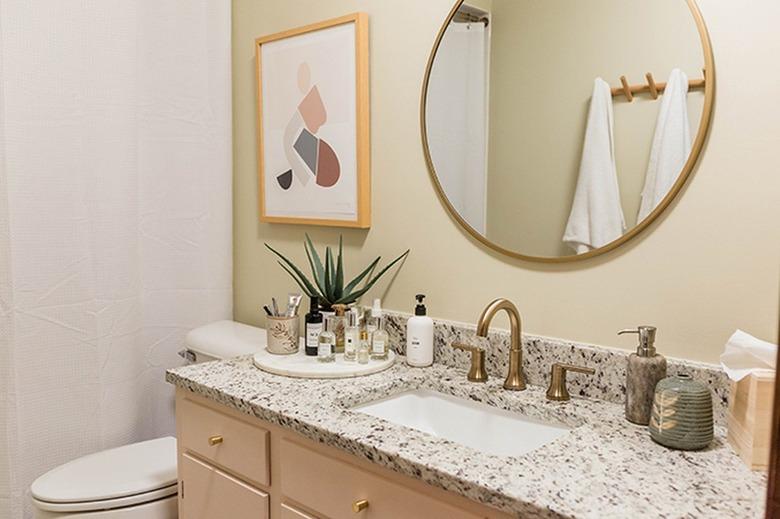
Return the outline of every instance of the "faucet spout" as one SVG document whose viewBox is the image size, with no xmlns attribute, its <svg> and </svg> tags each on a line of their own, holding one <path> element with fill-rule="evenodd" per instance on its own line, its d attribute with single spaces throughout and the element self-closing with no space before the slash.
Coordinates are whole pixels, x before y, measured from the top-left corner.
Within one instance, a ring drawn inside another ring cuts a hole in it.
<svg viewBox="0 0 780 519">
<path fill-rule="evenodd" d="M 509 315 L 511 338 L 510 336 L 509 369 L 503 387 L 508 390 L 524 390 L 526 386 L 522 371 L 522 330 L 520 313 L 515 305 L 510 301 L 504 298 L 499 298 L 490 303 L 483 311 L 479 318 L 477 325 L 477 336 L 483 337 L 487 337 L 491 321 L 499 311 L 504 310 Z"/>
</svg>

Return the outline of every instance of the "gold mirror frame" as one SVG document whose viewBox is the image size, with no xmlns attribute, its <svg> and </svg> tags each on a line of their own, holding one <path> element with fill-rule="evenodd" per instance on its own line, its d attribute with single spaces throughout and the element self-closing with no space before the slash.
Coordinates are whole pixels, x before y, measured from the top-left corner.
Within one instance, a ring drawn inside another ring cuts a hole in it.
<svg viewBox="0 0 780 519">
<path fill-rule="evenodd" d="M 427 64 L 422 88 L 420 108 L 420 118 L 423 150 L 428 170 L 438 195 L 452 217 L 478 241 L 499 252 L 515 258 L 533 262 L 548 263 L 564 263 L 584 260 L 604 254 L 617 248 L 638 235 L 652 224 L 676 198 L 690 176 L 702 152 L 711 123 L 715 86 L 715 70 L 713 53 L 706 25 L 695 0 L 685 0 L 694 19 L 700 38 L 704 57 L 705 83 L 705 97 L 698 132 L 692 145 L 691 152 L 678 178 L 666 196 L 647 217 L 617 239 L 602 247 L 577 255 L 554 257 L 531 256 L 507 249 L 491 241 L 468 224 L 449 201 L 438 178 L 432 160 L 428 143 L 426 113 L 427 96 L 431 71 L 437 52 L 445 32 L 456 13 L 465 0 L 457 0 L 446 19 L 436 38 Z"/>
</svg>

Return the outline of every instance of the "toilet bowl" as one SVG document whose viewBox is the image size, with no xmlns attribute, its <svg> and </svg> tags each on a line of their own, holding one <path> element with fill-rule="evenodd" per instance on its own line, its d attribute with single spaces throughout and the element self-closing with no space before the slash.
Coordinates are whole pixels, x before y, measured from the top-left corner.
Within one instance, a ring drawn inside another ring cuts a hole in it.
<svg viewBox="0 0 780 519">
<path fill-rule="evenodd" d="M 176 440 L 170 436 L 115 448 L 82 457 L 55 468 L 37 479 L 30 487 L 37 519 L 67 517 L 68 519 L 86 517 L 92 518 L 131 519 L 142 518 L 168 519 L 176 517 L 177 480 L 176 475 Z"/>
<path fill-rule="evenodd" d="M 177 499 L 176 438 L 165 437 L 114 448 L 85 456 L 54 468 L 34 481 L 30 488 L 36 519 L 174 519 L 178 518 Z M 220 321 L 192 330 L 187 336 L 183 356 L 193 362 L 221 359 L 252 353 L 267 343 L 265 330 L 231 321 Z"/>
</svg>

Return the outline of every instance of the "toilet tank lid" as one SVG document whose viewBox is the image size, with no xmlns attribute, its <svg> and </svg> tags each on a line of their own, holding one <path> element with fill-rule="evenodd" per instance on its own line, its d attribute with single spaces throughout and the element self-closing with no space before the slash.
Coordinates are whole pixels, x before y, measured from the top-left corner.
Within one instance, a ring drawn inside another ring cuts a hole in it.
<svg viewBox="0 0 780 519">
<path fill-rule="evenodd" d="M 220 359 L 224 359 L 253 353 L 267 344 L 266 331 L 263 329 L 229 320 L 223 320 L 199 327 L 192 330 L 187 334 L 185 341 L 187 348 L 197 353 L 203 354 Z"/>
<path fill-rule="evenodd" d="M 177 483 L 177 456 L 176 439 L 172 437 L 165 437 L 107 450 L 84 456 L 57 467 L 36 479 L 31 486 L 32 496 L 41 501 L 52 503 L 78 503 L 90 501 L 107 500 L 137 495 L 161 489 Z"/>
</svg>

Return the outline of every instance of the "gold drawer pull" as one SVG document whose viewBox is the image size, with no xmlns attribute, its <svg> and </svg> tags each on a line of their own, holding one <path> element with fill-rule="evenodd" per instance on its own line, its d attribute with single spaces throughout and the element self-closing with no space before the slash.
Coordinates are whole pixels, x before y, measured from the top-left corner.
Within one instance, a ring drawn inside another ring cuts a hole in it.
<svg viewBox="0 0 780 519">
<path fill-rule="evenodd" d="M 223 437 L 220 435 L 215 435 L 217 436 L 212 436 L 208 438 L 208 442 L 210 446 L 215 446 L 220 444 L 223 443 Z"/>
<path fill-rule="evenodd" d="M 365 500 L 360 500 L 356 501 L 352 504 L 352 508 L 354 513 L 359 513 L 369 507 L 369 503 L 368 500 L 363 499 Z"/>
</svg>

